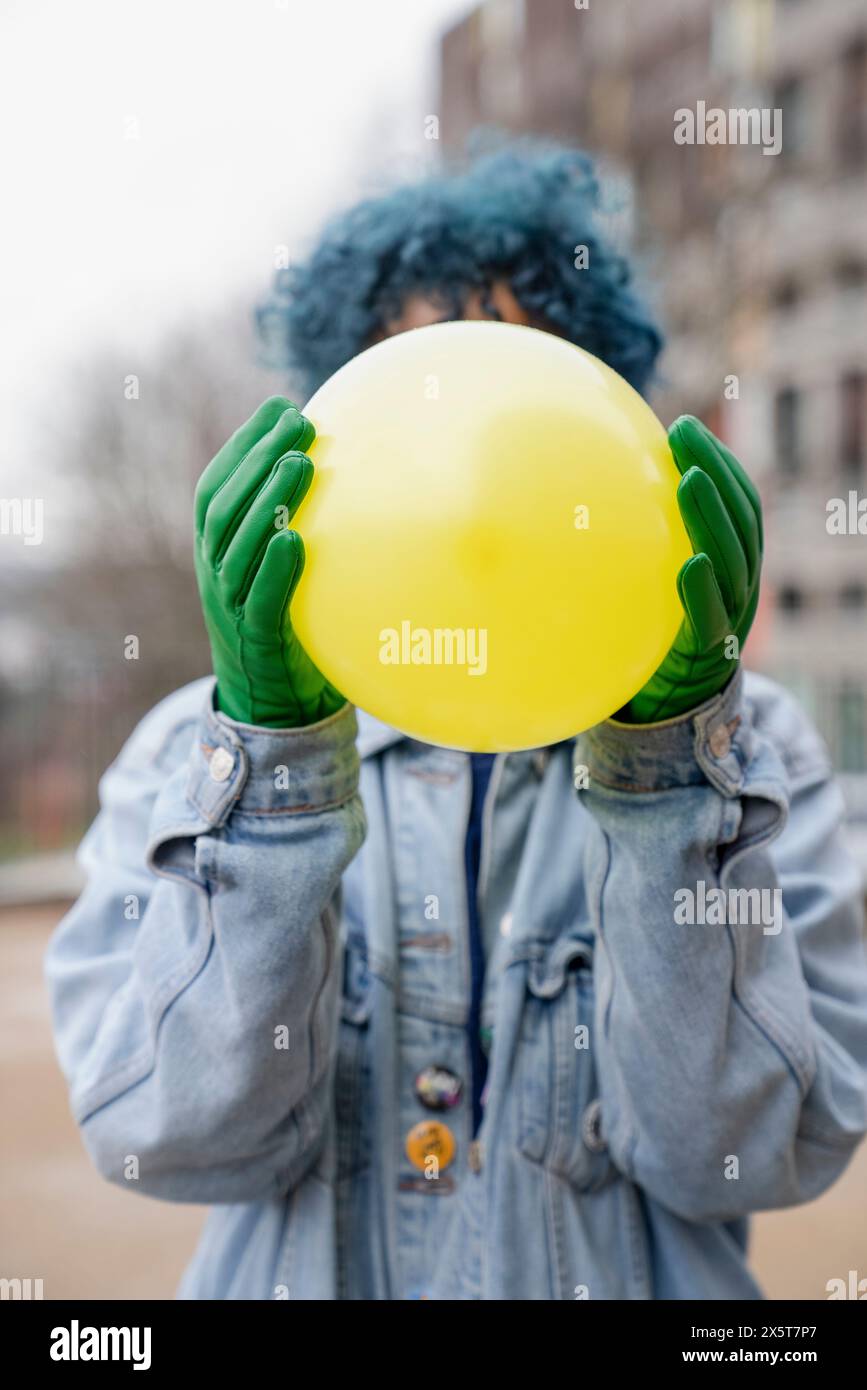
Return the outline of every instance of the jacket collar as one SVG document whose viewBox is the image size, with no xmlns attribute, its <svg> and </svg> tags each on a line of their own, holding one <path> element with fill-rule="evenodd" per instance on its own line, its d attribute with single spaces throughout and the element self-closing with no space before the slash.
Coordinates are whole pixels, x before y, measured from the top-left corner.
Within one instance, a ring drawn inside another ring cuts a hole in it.
<svg viewBox="0 0 867 1390">
<path fill-rule="evenodd" d="M 356 707 L 356 714 L 358 729 L 356 744 L 360 757 L 364 759 L 375 755 L 408 737 L 396 729 L 382 722 Z"/>
<path fill-rule="evenodd" d="M 356 706 L 356 715 L 358 730 L 356 745 L 359 755 L 363 759 L 367 759 L 404 740 L 412 741 L 410 736 L 380 721 Z M 525 756 L 536 760 L 537 766 L 541 766 L 555 745 L 551 745 L 547 748 L 523 750 L 508 756 Z M 573 737 L 562 742 L 574 743 Z M 420 745 L 434 748 L 438 745 Z M 446 750 L 453 752 L 461 750 Z"/>
</svg>

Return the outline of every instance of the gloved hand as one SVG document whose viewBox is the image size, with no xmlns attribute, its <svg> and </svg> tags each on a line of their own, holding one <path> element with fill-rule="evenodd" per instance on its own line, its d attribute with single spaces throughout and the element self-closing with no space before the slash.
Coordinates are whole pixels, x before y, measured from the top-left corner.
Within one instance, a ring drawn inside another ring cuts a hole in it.
<svg viewBox="0 0 867 1390">
<path fill-rule="evenodd" d="M 212 652 L 219 708 L 232 718 L 251 725 L 285 728 L 312 724 L 336 711 L 345 701 L 311 662 L 292 630 L 288 609 L 304 565 L 304 548 L 300 535 L 286 528 L 310 486 L 314 467 L 304 451 L 316 436 L 313 426 L 289 401 L 273 396 L 237 431 L 206 468 L 197 487 L 195 501 L 195 569 Z"/>
<path fill-rule="evenodd" d="M 701 704 L 723 688 L 732 675 L 755 614 L 758 600 L 763 541 L 761 503 L 756 489 L 733 454 L 696 418 L 682 415 L 671 427 L 668 440 L 682 476 L 677 495 L 681 515 L 696 553 L 683 564 L 676 581 L 685 617 L 675 641 L 656 673 L 614 718 L 631 723 L 650 723 L 673 718 Z"/>
</svg>

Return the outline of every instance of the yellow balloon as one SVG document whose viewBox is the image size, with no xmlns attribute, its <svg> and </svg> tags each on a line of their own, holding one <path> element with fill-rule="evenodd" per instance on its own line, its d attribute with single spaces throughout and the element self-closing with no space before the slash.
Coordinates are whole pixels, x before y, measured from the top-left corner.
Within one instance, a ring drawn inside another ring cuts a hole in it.
<svg viewBox="0 0 867 1390">
<path fill-rule="evenodd" d="M 677 473 L 665 432 L 645 401 L 607 365 L 556 335 L 486 320 L 431 325 L 390 338 L 361 353 L 326 382 L 303 409 L 318 431 L 310 452 L 316 471 L 310 491 L 292 523 L 304 538 L 307 560 L 292 606 L 293 627 L 315 664 L 350 701 L 403 732 L 429 743 L 477 751 L 502 751 L 542 746 L 570 737 L 616 712 L 649 679 L 675 638 L 682 616 L 674 581 L 692 551 L 676 505 Z"/>
</svg>

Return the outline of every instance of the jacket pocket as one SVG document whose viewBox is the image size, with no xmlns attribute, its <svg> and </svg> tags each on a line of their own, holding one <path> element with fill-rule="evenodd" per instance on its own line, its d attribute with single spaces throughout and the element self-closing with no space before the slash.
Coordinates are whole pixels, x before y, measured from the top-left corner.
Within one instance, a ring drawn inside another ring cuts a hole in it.
<svg viewBox="0 0 867 1390">
<path fill-rule="evenodd" d="M 595 1191 L 617 1176 L 604 1140 L 604 1123 L 598 1091 L 594 1058 L 594 993 L 591 946 L 584 942 L 571 938 L 557 941 L 529 962 L 526 998 L 517 1059 L 517 1077 L 519 1097 L 519 1149 L 526 1157 L 563 1177 L 582 1191 Z"/>
</svg>

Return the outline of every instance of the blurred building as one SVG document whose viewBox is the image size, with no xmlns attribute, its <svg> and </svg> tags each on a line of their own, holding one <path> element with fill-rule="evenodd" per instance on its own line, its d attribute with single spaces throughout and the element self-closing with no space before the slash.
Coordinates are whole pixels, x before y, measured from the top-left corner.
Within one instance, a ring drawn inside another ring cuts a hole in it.
<svg viewBox="0 0 867 1390">
<path fill-rule="evenodd" d="M 441 57 L 441 129 L 445 146 L 456 151 L 475 127 L 486 125 L 565 138 L 592 151 L 625 185 L 626 226 L 670 340 L 655 406 L 666 420 L 685 410 L 699 415 L 730 443 L 760 483 L 767 515 L 766 597 L 747 660 L 786 682 L 812 710 L 847 778 L 848 795 L 867 811 L 867 652 L 867 536 L 828 534 L 828 500 L 867 495 L 867 12 L 861 0 L 669 0 L 587 0 L 487 0 L 444 36 Z M 760 144 L 676 144 L 675 111 L 765 107 L 782 112 L 780 153 L 765 154 Z"/>
</svg>

